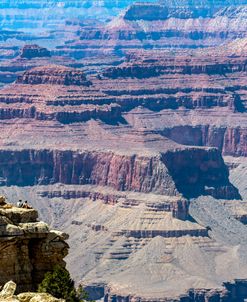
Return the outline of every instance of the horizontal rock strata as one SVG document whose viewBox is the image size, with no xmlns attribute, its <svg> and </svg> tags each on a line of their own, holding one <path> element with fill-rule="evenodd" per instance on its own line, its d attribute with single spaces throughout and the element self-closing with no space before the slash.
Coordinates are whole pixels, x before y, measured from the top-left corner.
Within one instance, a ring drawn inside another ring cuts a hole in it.
<svg viewBox="0 0 247 302">
<path fill-rule="evenodd" d="M 37 221 L 38 214 L 34 209 L 29 210 L 13 207 L 8 208 L 0 208 L 0 219 L 1 223 L 0 232 L 0 245 L 1 249 L 0 272 L 0 284 L 4 285 L 7 281 L 12 280 L 16 282 L 18 292 L 23 291 L 30 291 L 36 289 L 43 279 L 46 272 L 51 271 L 55 265 L 60 265 L 64 267 L 65 263 L 63 259 L 68 254 L 68 246 L 64 239 L 67 239 L 67 235 L 56 231 L 50 231 L 47 224 Z"/>
<path fill-rule="evenodd" d="M 182 151 L 176 150 L 155 156 L 149 157 L 133 155 L 131 156 L 124 156 L 111 152 L 107 153 L 103 152 L 82 152 L 39 150 L 7 151 L 1 150 L 0 155 L 1 160 L 0 169 L 1 185 L 27 185 L 61 183 L 68 184 L 93 184 L 111 187 L 117 190 L 124 191 L 153 192 L 158 194 L 171 195 L 177 195 L 181 192 L 185 196 L 197 196 L 201 194 L 209 194 L 219 198 L 239 198 L 240 196 L 236 188 L 231 185 L 228 179 L 228 171 L 220 155 L 216 149 L 206 151 L 194 148 Z M 196 183 L 197 191 L 193 190 Z"/>
<path fill-rule="evenodd" d="M 67 67 L 57 66 L 49 66 L 45 67 L 38 67 L 24 73 L 17 81 L 17 83 L 34 85 L 43 84 L 66 85 L 77 85 L 88 86 L 90 83 L 86 79 L 84 73 L 76 70 L 71 69 Z"/>
</svg>

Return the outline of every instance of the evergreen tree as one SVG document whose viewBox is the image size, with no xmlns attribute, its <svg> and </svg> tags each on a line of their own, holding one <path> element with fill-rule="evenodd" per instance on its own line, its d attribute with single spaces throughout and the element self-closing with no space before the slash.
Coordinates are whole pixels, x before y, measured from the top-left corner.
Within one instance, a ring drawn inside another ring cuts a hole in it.
<svg viewBox="0 0 247 302">
<path fill-rule="evenodd" d="M 39 286 L 38 291 L 48 293 L 57 298 L 64 299 L 68 302 L 83 302 L 82 298 L 86 298 L 87 296 L 85 292 L 82 287 L 83 286 L 80 286 L 78 292 L 76 291 L 74 282 L 71 278 L 69 272 L 65 269 L 59 266 L 56 266 L 53 271 L 54 272 L 49 272 L 45 275 L 44 279 L 40 285 Z"/>
</svg>

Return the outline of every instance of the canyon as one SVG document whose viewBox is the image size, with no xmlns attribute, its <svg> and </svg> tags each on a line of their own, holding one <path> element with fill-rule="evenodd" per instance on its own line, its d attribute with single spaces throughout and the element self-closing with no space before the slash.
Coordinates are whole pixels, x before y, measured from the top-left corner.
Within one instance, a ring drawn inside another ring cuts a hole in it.
<svg viewBox="0 0 247 302">
<path fill-rule="evenodd" d="M 3 28 L 7 30 L 5 40 L 0 46 L 4 51 L 0 57 L 0 132 L 0 193 L 14 203 L 20 199 L 29 201 L 46 223 L 69 234 L 70 252 L 66 258 L 67 266 L 77 284 L 82 283 L 94 301 L 102 299 L 106 302 L 163 302 L 194 301 L 243 302 L 247 297 L 247 259 L 246 255 L 247 195 L 246 187 L 247 167 L 247 89 L 246 74 L 247 70 L 246 1 L 200 1 L 195 7 L 195 1 L 170 1 L 148 3 L 116 2 L 111 5 L 106 1 L 62 1 L 41 2 L 37 1 L 14 1 L 10 8 L 3 2 L 0 13 L 26 14 L 27 10 L 42 12 L 35 20 L 30 16 L 19 24 L 10 24 L 2 17 Z M 52 5 L 54 13 L 61 10 L 63 18 L 48 16 L 50 23 L 42 24 L 48 5 Z M 105 11 L 101 18 L 97 18 L 98 9 Z M 33 21 L 38 27 L 34 30 L 29 30 Z M 12 277 L 6 275 L 1 286 Z M 18 285 L 24 283 L 14 279 Z"/>
</svg>

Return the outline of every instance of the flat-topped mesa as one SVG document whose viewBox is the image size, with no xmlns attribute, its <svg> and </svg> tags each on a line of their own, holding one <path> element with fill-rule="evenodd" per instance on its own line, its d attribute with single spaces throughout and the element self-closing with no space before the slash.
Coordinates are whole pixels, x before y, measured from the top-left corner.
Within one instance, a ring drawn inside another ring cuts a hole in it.
<svg viewBox="0 0 247 302">
<path fill-rule="evenodd" d="M 64 257 L 68 254 L 68 244 L 64 241 L 69 238 L 66 234 L 56 231 L 51 231 L 46 223 L 37 221 L 38 214 L 36 210 L 19 208 L 18 208 L 8 204 L 0 207 L 0 249 L 1 253 L 0 262 L 0 285 L 3 285 L 10 280 L 12 280 L 17 283 L 17 292 L 36 290 L 38 286 L 43 280 L 45 273 L 53 270 L 54 266 L 58 265 L 64 267 L 65 267 Z"/>
<path fill-rule="evenodd" d="M 160 5 L 160 4 L 137 3 L 132 5 L 126 10 L 125 16 L 124 14 L 124 19 L 132 21 L 135 20 L 144 20 L 148 21 L 159 20 L 166 20 L 169 16 L 169 11 L 167 6 Z"/>
<path fill-rule="evenodd" d="M 81 86 L 90 86 L 91 82 L 87 80 L 85 74 L 80 70 L 75 69 L 63 66 L 53 65 L 46 66 L 38 67 L 27 71 L 21 76 L 17 79 L 16 83 L 21 84 L 25 84 L 38 85 L 42 84 L 59 85 L 72 86 L 70 85 Z"/>
<path fill-rule="evenodd" d="M 238 5 L 239 6 L 246 4 L 246 1 L 235 1 L 234 3 L 230 1 L 194 1 L 194 3 L 190 1 L 172 1 L 160 0 L 159 3 L 135 3 L 130 6 L 126 12 L 124 18 L 130 20 L 136 20 L 141 19 L 149 21 L 158 20 L 165 20 L 173 17 L 181 19 L 196 18 L 209 18 L 214 16 L 214 14 L 221 13 L 223 10 L 231 8 L 230 10 L 234 11 Z"/>
<path fill-rule="evenodd" d="M 135 21 L 142 20 L 149 21 L 166 20 L 172 17 L 184 19 L 189 18 L 207 17 L 211 17 L 216 9 L 213 9 L 213 7 L 197 7 L 192 9 L 192 7 L 180 6 L 173 7 L 166 3 L 162 5 L 163 4 L 150 3 L 152 4 L 146 3 L 135 3 L 129 7 L 124 16 L 124 20 Z"/>
<path fill-rule="evenodd" d="M 201 17 L 204 18 L 208 18 L 213 17 L 215 13 L 224 8 L 228 5 L 232 5 L 232 10 L 234 10 L 234 5 L 240 5 L 244 3 L 244 1 L 239 1 L 234 3 L 230 3 L 226 1 L 194 1 L 194 3 L 190 1 L 168 1 L 160 0 L 159 3 L 135 3 L 130 6 L 126 11 L 124 15 L 124 19 L 132 21 L 142 20 L 149 21 L 162 20 L 166 20 L 169 18 L 187 19 L 192 18 L 197 18 Z"/>
<path fill-rule="evenodd" d="M 47 49 L 36 44 L 32 44 L 34 45 L 26 45 L 22 48 L 20 56 L 21 58 L 30 59 L 35 58 L 50 57 L 51 55 L 50 51 Z"/>
</svg>

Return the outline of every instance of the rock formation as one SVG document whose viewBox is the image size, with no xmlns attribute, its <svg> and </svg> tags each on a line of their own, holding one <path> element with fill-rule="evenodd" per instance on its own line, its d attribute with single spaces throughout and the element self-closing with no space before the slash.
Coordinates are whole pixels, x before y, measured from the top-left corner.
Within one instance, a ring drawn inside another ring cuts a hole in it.
<svg viewBox="0 0 247 302">
<path fill-rule="evenodd" d="M 30 59 L 35 58 L 46 57 L 50 57 L 51 55 L 50 50 L 49 52 L 46 48 L 38 46 L 39 45 L 27 45 L 23 47 L 20 57 L 23 58 Z"/>
<path fill-rule="evenodd" d="M 45 84 L 63 85 L 67 86 L 71 85 L 82 86 L 88 86 L 91 84 L 86 79 L 84 73 L 75 69 L 70 68 L 61 66 L 56 66 L 52 65 L 50 66 L 42 67 L 38 67 L 26 72 L 20 77 L 17 79 L 17 83 L 34 85 Z"/>
<path fill-rule="evenodd" d="M 15 281 L 17 284 L 17 290 L 18 292 L 35 290 L 42 281 L 46 272 L 51 271 L 55 265 L 65 266 L 64 258 L 68 252 L 68 244 L 64 241 L 68 238 L 66 234 L 57 231 L 49 230 L 47 223 L 37 221 L 38 215 L 37 211 L 33 209 L 23 209 L 12 206 L 0 208 L 1 231 L 0 236 L 1 257 L 0 264 L 0 284 L 2 285 L 11 280 Z"/>
<path fill-rule="evenodd" d="M 0 301 L 3 302 L 9 301 L 10 302 L 19 302 L 17 301 L 24 302 L 65 302 L 65 301 L 61 299 L 57 299 L 48 294 L 44 293 L 33 293 L 29 292 L 20 294 L 16 296 L 15 294 L 16 288 L 16 284 L 12 281 L 10 281 L 4 285 L 3 289 L 0 293 Z"/>
<path fill-rule="evenodd" d="M 107 53 L 121 56 L 126 54 L 134 49 L 156 49 L 179 48 L 191 49 L 201 47 L 217 46 L 238 38 L 244 38 L 246 35 L 246 2 L 227 1 L 220 1 L 215 4 L 208 1 L 201 1 L 200 4 L 189 1 L 180 2 L 178 1 L 159 1 L 162 3 L 136 3 L 129 6 L 125 12 L 114 18 L 106 24 L 96 24 L 89 26 L 78 26 L 76 34 L 78 37 L 69 40 L 65 45 L 61 45 L 57 50 L 60 54 L 69 54 L 72 56 L 81 58 L 86 56 L 103 54 Z"/>
<path fill-rule="evenodd" d="M 1 28 L 11 28 L 15 30 L 23 30 L 32 32 L 36 29 L 38 33 L 42 29 L 51 29 L 53 30 L 59 28 L 64 25 L 65 21 L 69 19 L 84 18 L 97 18 L 104 20 L 118 13 L 122 9 L 133 3 L 133 0 L 124 0 L 120 1 L 114 0 L 95 1 L 91 0 L 87 1 L 73 0 L 66 0 L 62 2 L 59 0 L 53 0 L 52 2 L 44 0 L 37 1 L 35 0 L 26 0 L 21 2 L 17 0 L 10 2 L 6 0 L 2 0 L 0 6 Z"/>
<path fill-rule="evenodd" d="M 51 54 L 51 51 L 43 47 L 36 45 L 26 45 L 22 48 L 20 50 L 18 46 L 6 47 L 2 49 L 2 58 L 0 58 L 0 82 L 5 83 L 3 84 L 14 82 L 23 72 L 39 66 L 54 65 L 62 66 L 82 68 L 83 64 L 70 58 L 67 56 L 55 56 Z"/>
</svg>

